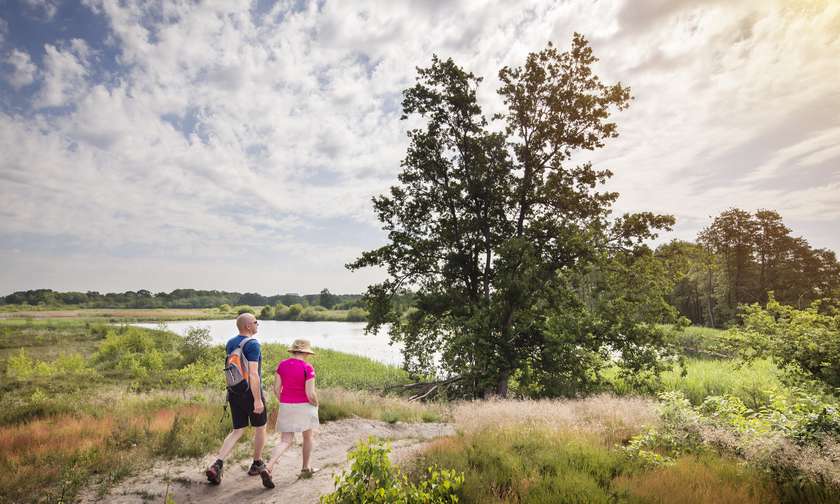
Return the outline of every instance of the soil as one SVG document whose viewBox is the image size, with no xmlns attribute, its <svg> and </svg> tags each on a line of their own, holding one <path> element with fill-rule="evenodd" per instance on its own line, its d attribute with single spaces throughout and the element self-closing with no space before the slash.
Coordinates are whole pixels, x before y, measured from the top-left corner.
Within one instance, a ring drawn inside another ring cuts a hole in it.
<svg viewBox="0 0 840 504">
<path fill-rule="evenodd" d="M 275 489 L 269 491 L 263 487 L 259 476 L 250 476 L 246 473 L 251 463 L 250 446 L 242 442 L 235 452 L 245 458 L 226 461 L 221 486 L 209 485 L 203 472 L 213 461 L 213 454 L 204 458 L 158 462 L 143 475 L 129 478 L 117 484 L 105 496 L 91 488 L 80 497 L 83 503 L 105 502 L 119 504 L 164 503 L 168 494 L 176 504 L 197 503 L 221 504 L 234 502 L 249 503 L 268 503 L 291 502 L 298 504 L 317 503 L 320 496 L 334 491 L 334 476 L 350 466 L 346 455 L 358 442 L 371 436 L 391 440 L 391 460 L 397 463 L 407 460 L 419 452 L 431 440 L 437 437 L 453 435 L 455 431 L 451 424 L 439 423 L 387 423 L 370 419 L 353 418 L 323 424 L 316 436 L 311 465 L 322 469 L 309 479 L 298 479 L 301 463 L 300 436 L 296 436 L 296 444 L 282 455 L 274 470 Z M 270 455 L 270 447 L 279 440 L 279 434 L 270 434 L 264 457 Z"/>
</svg>

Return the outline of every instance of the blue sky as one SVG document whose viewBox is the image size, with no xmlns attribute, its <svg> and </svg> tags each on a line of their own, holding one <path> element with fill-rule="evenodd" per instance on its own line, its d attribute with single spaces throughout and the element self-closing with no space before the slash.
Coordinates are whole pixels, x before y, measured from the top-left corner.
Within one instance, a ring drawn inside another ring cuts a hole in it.
<svg viewBox="0 0 840 504">
<path fill-rule="evenodd" d="M 358 292 L 382 277 L 382 271 L 346 272 L 342 265 L 385 239 L 371 211 L 370 198 L 394 183 L 407 143 L 399 112 L 400 92 L 414 79 L 414 67 L 428 64 L 433 53 L 449 57 L 486 79 L 479 96 L 488 114 L 499 108 L 495 75 L 502 65 L 516 65 L 551 40 L 563 48 L 576 30 L 588 36 L 600 60 L 596 69 L 607 80 L 628 83 L 636 96 L 631 108 L 617 115 L 621 136 L 589 158 L 616 174 L 608 186 L 622 194 L 616 212 L 650 210 L 677 215 L 678 227 L 664 238 L 693 239 L 710 217 L 729 207 L 777 209 L 788 225 L 816 246 L 840 250 L 840 59 L 840 3 L 827 0 L 742 0 L 490 1 L 346 2 L 38 0 L 0 0 L 0 289 L 0 294 L 31 288 L 111 291 L 189 287 L 266 292 Z"/>
</svg>

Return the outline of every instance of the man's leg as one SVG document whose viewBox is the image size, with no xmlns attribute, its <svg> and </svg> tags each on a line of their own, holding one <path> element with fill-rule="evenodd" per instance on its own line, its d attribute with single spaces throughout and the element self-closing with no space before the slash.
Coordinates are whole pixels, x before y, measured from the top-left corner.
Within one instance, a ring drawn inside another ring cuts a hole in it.
<svg viewBox="0 0 840 504">
<path fill-rule="evenodd" d="M 253 459 L 257 461 L 261 460 L 262 456 L 262 451 L 264 447 L 266 439 L 266 424 L 255 428 L 254 441 L 254 452 Z"/>
<path fill-rule="evenodd" d="M 245 428 L 239 428 L 233 430 L 225 439 L 217 455 L 217 459 L 221 460 L 225 460 L 229 456 L 235 445 L 244 433 Z"/>
</svg>

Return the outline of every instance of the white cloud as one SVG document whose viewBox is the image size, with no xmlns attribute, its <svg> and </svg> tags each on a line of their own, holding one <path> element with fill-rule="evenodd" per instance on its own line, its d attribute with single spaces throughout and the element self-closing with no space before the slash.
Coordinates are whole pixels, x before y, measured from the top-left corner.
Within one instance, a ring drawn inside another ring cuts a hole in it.
<svg viewBox="0 0 840 504">
<path fill-rule="evenodd" d="M 840 4 L 814 0 L 797 10 L 781 0 L 748 2 L 629 0 L 622 2 L 373 2 L 308 2 L 298 7 L 283 1 L 258 18 L 247 1 L 215 2 L 86 0 L 85 5 L 108 20 L 121 69 L 115 74 L 82 39 L 47 43 L 32 115 L 0 114 L 0 151 L 8 153 L 0 163 L 0 195 L 6 203 L 0 228 L 0 250 L 6 236 L 44 263 L 52 260 L 70 272 L 95 249 L 106 275 L 123 275 L 125 288 L 141 287 L 150 267 L 174 276 L 169 284 L 154 276 L 157 286 L 199 285 L 207 279 L 199 271 L 213 270 L 220 288 L 248 268 L 267 272 L 251 290 L 274 292 L 277 284 L 309 285 L 308 273 L 320 268 L 348 290 L 359 290 L 373 277 L 343 272 L 341 265 L 379 240 L 369 200 L 393 183 L 406 147 L 406 123 L 399 120 L 400 92 L 413 82 L 416 66 L 426 66 L 435 52 L 486 78 L 479 93 L 489 114 L 499 109 L 496 73 L 501 66 L 521 64 L 528 52 L 543 48 L 549 39 L 565 48 L 573 30 L 589 36 L 600 61 L 596 70 L 608 81 L 623 80 L 637 97 L 630 109 L 616 116 L 622 136 L 591 157 L 617 174 L 609 186 L 622 192 L 618 210 L 651 210 L 678 214 L 678 235 L 689 240 L 710 216 L 729 206 L 771 207 L 798 219 L 822 222 L 838 216 L 837 180 L 824 172 L 837 157 L 839 102 L 833 76 L 840 74 Z M 49 255 L 32 235 L 54 237 L 68 249 L 63 260 Z M 26 280 L 13 274 L 23 263 L 12 255 L 0 272 L 4 285 Z M 68 286 L 83 273 L 55 273 Z M 793 172 L 801 174 L 793 188 L 786 178 Z M 814 245 L 840 248 L 839 241 Z"/>
<path fill-rule="evenodd" d="M 74 39 L 68 48 L 61 49 L 51 44 L 45 44 L 44 69 L 44 77 L 42 86 L 34 104 L 36 108 L 53 107 L 71 104 L 88 90 L 86 78 L 88 74 L 87 63 L 88 50 L 85 43 L 78 39 Z"/>
<path fill-rule="evenodd" d="M 12 67 L 12 71 L 5 74 L 5 78 L 14 89 L 19 89 L 30 84 L 35 80 L 37 73 L 37 66 L 32 62 L 28 53 L 13 48 L 5 60 L 6 63 Z"/>
</svg>

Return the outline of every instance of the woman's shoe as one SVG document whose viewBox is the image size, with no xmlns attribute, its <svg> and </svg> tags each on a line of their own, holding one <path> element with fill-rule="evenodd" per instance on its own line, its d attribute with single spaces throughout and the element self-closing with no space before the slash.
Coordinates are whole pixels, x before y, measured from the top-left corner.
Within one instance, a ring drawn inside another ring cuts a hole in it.
<svg viewBox="0 0 840 504">
<path fill-rule="evenodd" d="M 316 473 L 321 470 L 319 469 L 321 468 L 304 468 L 306 469 L 302 469 L 299 475 L 299 478 L 305 479 L 309 479 L 310 478 Z"/>
</svg>

